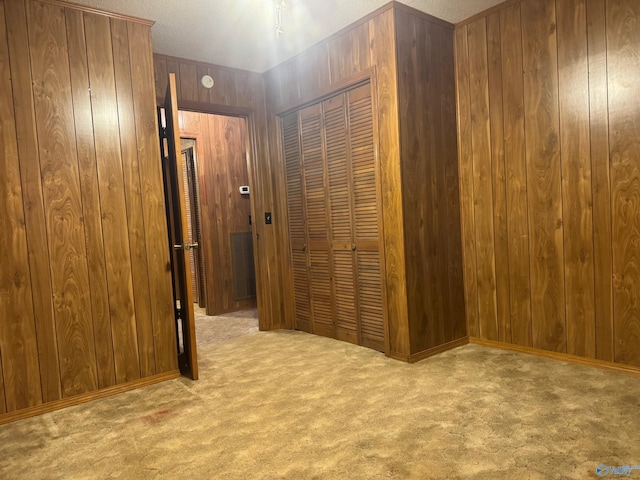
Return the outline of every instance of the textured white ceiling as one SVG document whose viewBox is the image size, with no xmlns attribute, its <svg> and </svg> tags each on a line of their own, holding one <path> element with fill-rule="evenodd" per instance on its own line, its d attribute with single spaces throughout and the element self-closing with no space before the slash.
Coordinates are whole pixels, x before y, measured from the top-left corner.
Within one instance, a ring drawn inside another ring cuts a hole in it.
<svg viewBox="0 0 640 480">
<path fill-rule="evenodd" d="M 275 37 L 275 0 L 73 0 L 78 3 L 109 11 L 150 19 L 156 22 L 152 29 L 154 52 L 258 72 L 262 72 L 298 53 L 385 4 L 389 0 L 286 0 L 286 6 L 282 12 L 283 33 L 278 41 Z M 456 23 L 504 0 L 402 0 L 406 4 L 452 23 Z"/>
</svg>

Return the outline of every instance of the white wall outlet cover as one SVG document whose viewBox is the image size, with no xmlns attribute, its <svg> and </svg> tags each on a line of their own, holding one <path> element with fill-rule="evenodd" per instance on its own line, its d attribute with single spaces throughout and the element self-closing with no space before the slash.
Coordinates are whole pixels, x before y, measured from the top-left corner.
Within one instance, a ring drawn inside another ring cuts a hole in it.
<svg viewBox="0 0 640 480">
<path fill-rule="evenodd" d="M 202 86 L 205 88 L 209 89 L 213 87 L 215 82 L 213 78 L 209 75 L 203 75 L 200 80 Z"/>
<path fill-rule="evenodd" d="M 239 187 L 240 194 L 244 195 L 248 195 L 250 193 L 250 189 L 249 186 L 243 186 Z"/>
</svg>

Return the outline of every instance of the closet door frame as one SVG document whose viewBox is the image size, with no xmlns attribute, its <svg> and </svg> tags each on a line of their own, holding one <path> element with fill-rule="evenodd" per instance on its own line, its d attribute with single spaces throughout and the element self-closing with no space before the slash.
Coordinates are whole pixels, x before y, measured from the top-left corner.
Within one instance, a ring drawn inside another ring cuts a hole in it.
<svg viewBox="0 0 640 480">
<path fill-rule="evenodd" d="M 277 120 L 277 142 L 278 155 L 284 159 L 284 147 L 282 141 L 283 132 L 281 118 L 288 114 L 302 109 L 307 106 L 322 102 L 332 97 L 346 92 L 356 87 L 369 83 L 371 91 L 372 113 L 374 144 L 374 152 L 376 175 L 376 195 L 379 201 L 377 212 L 379 231 L 380 271 L 381 275 L 384 335 L 384 351 L 388 357 L 391 353 L 390 342 L 388 303 L 388 295 L 387 288 L 385 240 L 386 234 L 383 213 L 382 170 L 380 156 L 380 142 L 377 75 L 375 67 L 371 67 L 332 85 L 317 94 L 301 98 L 276 111 Z M 288 247 L 287 253 L 291 256 L 291 245 L 289 231 L 288 210 L 283 219 L 286 223 L 283 230 L 287 232 L 286 240 Z M 293 271 L 291 265 L 287 274 L 289 294 L 289 298 L 294 298 L 293 283 Z M 295 319 L 291 324 L 295 325 Z"/>
</svg>

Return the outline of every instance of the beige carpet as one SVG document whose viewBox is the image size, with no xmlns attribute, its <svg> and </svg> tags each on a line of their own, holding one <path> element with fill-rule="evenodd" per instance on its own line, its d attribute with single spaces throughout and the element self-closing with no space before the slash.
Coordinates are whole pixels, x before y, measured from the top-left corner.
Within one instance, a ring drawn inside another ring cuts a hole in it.
<svg viewBox="0 0 640 480">
<path fill-rule="evenodd" d="M 596 478 L 596 465 L 640 465 L 640 378 L 514 353 L 469 345 L 409 366 L 371 350 L 299 332 L 256 332 L 255 313 L 246 316 L 198 317 L 200 382 L 180 379 L 0 427 L 0 479 L 122 478 L 213 479 L 286 479 L 470 478 L 507 479 Z M 640 470 L 634 470 L 630 478 L 640 478 Z"/>
</svg>

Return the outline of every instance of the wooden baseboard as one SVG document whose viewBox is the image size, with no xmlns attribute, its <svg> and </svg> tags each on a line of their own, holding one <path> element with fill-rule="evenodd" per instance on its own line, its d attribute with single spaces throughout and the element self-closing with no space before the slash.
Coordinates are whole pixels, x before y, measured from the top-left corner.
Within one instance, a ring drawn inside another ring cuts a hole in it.
<svg viewBox="0 0 640 480">
<path fill-rule="evenodd" d="M 469 343 L 469 337 L 462 337 L 462 338 L 437 346 L 411 355 L 409 359 L 409 363 L 414 363 L 419 361 L 444 352 L 458 347 L 463 346 Z"/>
<path fill-rule="evenodd" d="M 414 354 L 405 354 L 396 352 L 392 352 L 385 354 L 390 358 L 408 363 L 415 363 L 422 360 L 455 348 L 465 345 L 469 343 L 469 337 L 463 337 L 461 338 Z"/>
<path fill-rule="evenodd" d="M 180 377 L 180 371 L 173 371 L 144 378 L 123 384 L 105 388 L 64 399 L 46 403 L 0 415 L 0 425 L 40 415 L 72 406 L 122 393 L 128 391 L 162 382 Z"/>
<path fill-rule="evenodd" d="M 476 337 L 469 337 L 469 343 L 506 350 L 549 358 L 575 364 L 593 367 L 635 375 L 640 375 L 640 367 L 622 364 L 596 359 L 588 358 L 560 352 L 554 352 L 523 346 L 488 340 Z"/>
<path fill-rule="evenodd" d="M 403 362 L 410 363 L 410 355 L 396 352 L 388 352 L 387 354 L 386 352 L 386 356 L 395 360 L 401 361 Z"/>
</svg>

